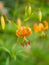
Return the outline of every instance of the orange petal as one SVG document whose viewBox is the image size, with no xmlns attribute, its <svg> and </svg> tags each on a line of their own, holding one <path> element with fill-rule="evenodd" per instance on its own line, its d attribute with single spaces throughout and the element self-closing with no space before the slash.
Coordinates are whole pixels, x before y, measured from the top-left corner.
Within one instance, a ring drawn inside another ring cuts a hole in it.
<svg viewBox="0 0 49 65">
<path fill-rule="evenodd" d="M 43 31 L 44 29 L 44 25 L 41 23 L 39 23 L 39 31 Z"/>
<path fill-rule="evenodd" d="M 27 27 L 26 28 L 26 36 L 30 36 L 32 32 L 31 28 Z"/>
<path fill-rule="evenodd" d="M 48 22 L 46 21 L 44 21 L 45 26 L 45 30 L 48 30 Z"/>
<path fill-rule="evenodd" d="M 19 37 L 24 37 L 25 35 L 25 27 L 24 26 L 20 26 L 22 27 L 16 31 L 16 35 Z"/>
<path fill-rule="evenodd" d="M 35 22 L 34 26 L 34 30 L 36 33 L 39 32 L 39 29 L 37 24 Z"/>
</svg>

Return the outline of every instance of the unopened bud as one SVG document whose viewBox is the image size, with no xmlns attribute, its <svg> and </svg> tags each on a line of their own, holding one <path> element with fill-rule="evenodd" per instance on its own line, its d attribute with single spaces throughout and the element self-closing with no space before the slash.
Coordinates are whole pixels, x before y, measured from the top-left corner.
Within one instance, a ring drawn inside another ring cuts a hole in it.
<svg viewBox="0 0 49 65">
<path fill-rule="evenodd" d="M 3 31 L 5 28 L 5 23 L 4 18 L 5 17 L 1 16 L 1 24 Z"/>
<path fill-rule="evenodd" d="M 31 6 L 29 6 L 28 10 L 28 14 L 31 15 Z"/>
<path fill-rule="evenodd" d="M 38 15 L 40 15 L 38 17 L 40 22 L 42 19 L 42 12 L 40 10 Z"/>
</svg>

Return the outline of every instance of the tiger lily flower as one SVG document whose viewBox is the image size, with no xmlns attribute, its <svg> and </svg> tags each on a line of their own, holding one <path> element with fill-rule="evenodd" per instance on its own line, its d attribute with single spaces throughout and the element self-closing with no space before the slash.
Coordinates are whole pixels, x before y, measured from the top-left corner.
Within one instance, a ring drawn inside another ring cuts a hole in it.
<svg viewBox="0 0 49 65">
<path fill-rule="evenodd" d="M 16 35 L 19 37 L 27 37 L 31 35 L 32 31 L 30 27 L 21 26 L 21 21 L 18 17 L 17 21 L 18 23 L 18 30 L 16 31 Z"/>
<path fill-rule="evenodd" d="M 30 36 L 32 32 L 30 28 L 28 27 L 21 26 L 21 28 L 16 31 L 16 35 L 19 37 L 26 37 Z"/>
<path fill-rule="evenodd" d="M 48 30 L 48 22 L 44 21 L 44 24 L 40 23 L 37 25 L 35 22 L 34 26 L 34 30 L 36 33 L 39 32 L 43 31 Z"/>
</svg>

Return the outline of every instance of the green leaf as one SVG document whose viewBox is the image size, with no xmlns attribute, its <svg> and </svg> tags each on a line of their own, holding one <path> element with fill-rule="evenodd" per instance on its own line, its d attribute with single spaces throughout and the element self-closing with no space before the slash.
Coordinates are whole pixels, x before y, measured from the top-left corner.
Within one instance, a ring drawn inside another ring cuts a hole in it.
<svg viewBox="0 0 49 65">
<path fill-rule="evenodd" d="M 6 61 L 5 65 L 9 65 L 9 56 L 6 60 Z"/>
</svg>

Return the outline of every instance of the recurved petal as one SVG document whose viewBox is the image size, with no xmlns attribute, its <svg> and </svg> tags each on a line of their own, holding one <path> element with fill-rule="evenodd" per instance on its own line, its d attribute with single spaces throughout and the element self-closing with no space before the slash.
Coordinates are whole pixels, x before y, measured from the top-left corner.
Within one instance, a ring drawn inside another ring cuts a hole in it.
<svg viewBox="0 0 49 65">
<path fill-rule="evenodd" d="M 39 28 L 37 24 L 35 22 L 34 27 L 34 29 L 35 33 L 39 32 Z"/>
</svg>

